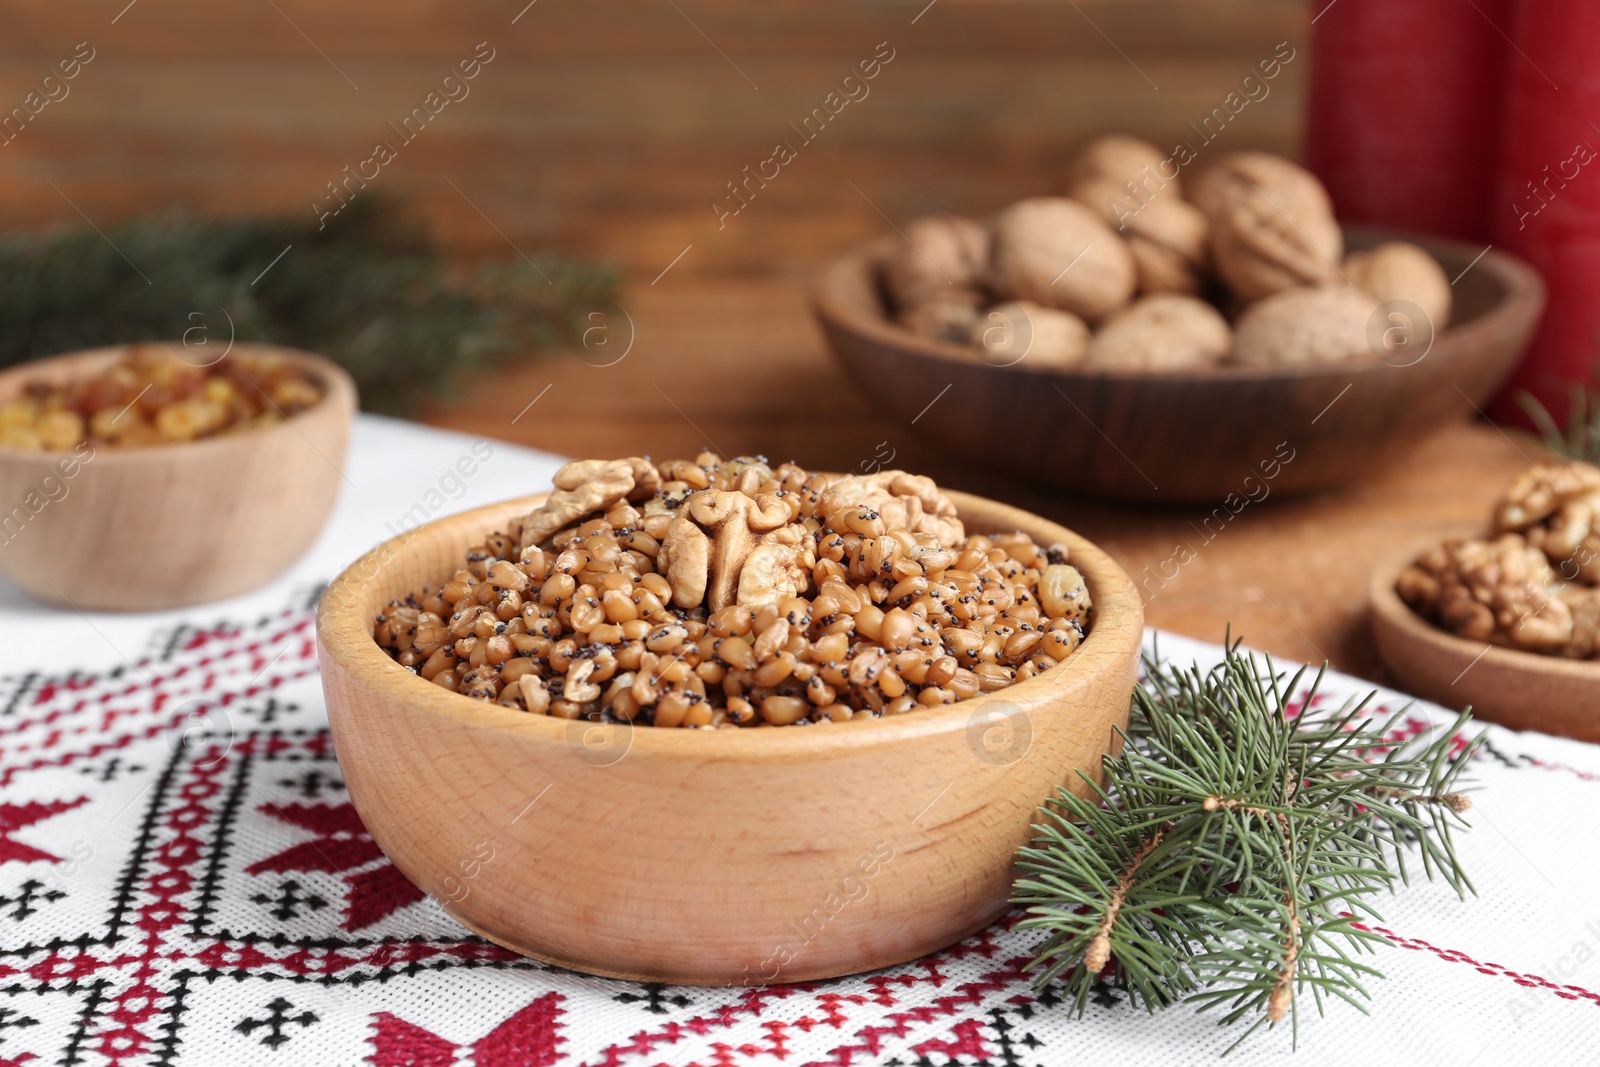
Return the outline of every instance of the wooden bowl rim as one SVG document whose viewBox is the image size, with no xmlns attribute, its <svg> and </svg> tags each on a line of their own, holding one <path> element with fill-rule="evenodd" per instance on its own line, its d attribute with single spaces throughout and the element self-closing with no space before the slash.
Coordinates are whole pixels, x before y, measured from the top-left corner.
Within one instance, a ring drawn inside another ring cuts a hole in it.
<svg viewBox="0 0 1600 1067">
<path fill-rule="evenodd" d="M 1558 678 L 1593 685 L 1600 696 L 1600 661 L 1586 661 L 1547 655 L 1471 640 L 1442 629 L 1419 616 L 1401 599 L 1394 587 L 1399 576 L 1415 557 L 1414 552 L 1401 563 L 1380 568 L 1374 573 L 1369 590 L 1370 611 L 1380 616 L 1408 641 L 1445 654 L 1465 668 L 1472 664 L 1487 665 L 1499 672 Z M 1462 689 L 1464 697 L 1471 694 L 1470 685 Z M 1403 680 L 1404 670 L 1396 670 Z"/>
<path fill-rule="evenodd" d="M 316 403 L 279 423 L 236 434 L 221 435 L 188 442 L 173 442 L 124 448 L 111 446 L 95 449 L 95 464 L 102 467 L 108 459 L 120 463 L 148 463 L 169 461 L 181 454 L 201 457 L 219 452 L 252 447 L 274 435 L 293 433 L 303 435 L 299 424 L 320 417 L 331 410 L 350 420 L 358 408 L 357 391 L 353 380 L 345 369 L 326 357 L 295 348 L 255 342 L 236 342 L 230 350 L 243 354 L 276 355 L 317 375 L 324 387 L 324 396 Z M 180 344 L 181 342 L 136 342 L 60 353 L 0 369 L 0 396 L 13 382 L 35 376 L 43 365 L 77 364 L 90 373 L 123 357 L 137 344 Z M 0 444 L 0 462 L 39 458 L 52 464 L 59 459 L 76 455 L 76 451 L 28 450 Z"/>
<path fill-rule="evenodd" d="M 1179 383 L 1188 385 L 1214 382 L 1319 379 L 1343 381 L 1382 373 L 1394 366 L 1379 360 L 1352 359 L 1333 363 L 1265 367 L 1230 365 L 1162 371 L 1115 368 L 1068 367 L 1027 367 L 1024 360 L 1009 366 L 994 366 L 974 357 L 972 348 L 922 338 L 880 314 L 863 318 L 847 308 L 839 292 L 859 289 L 855 280 L 864 273 L 873 278 L 873 268 L 901 238 L 887 234 L 858 244 L 826 263 L 812 290 L 813 313 L 827 324 L 868 338 L 901 354 L 1020 375 L 1052 376 L 1060 380 Z M 1537 271 L 1523 259 L 1497 248 L 1490 248 L 1471 268 L 1492 274 L 1505 291 L 1501 301 L 1467 323 L 1452 323 L 1437 335 L 1427 356 L 1442 356 L 1441 345 L 1448 350 L 1502 330 L 1521 305 L 1532 303 L 1536 310 L 1544 301 L 1545 286 Z M 1408 240 L 1428 248 L 1446 248 L 1470 258 L 1477 250 L 1462 242 L 1386 228 L 1343 226 L 1344 232 L 1376 243 L 1386 240 Z"/>
<path fill-rule="evenodd" d="M 1015 516 L 1053 531 L 1051 537 L 1068 543 L 1073 563 L 1084 575 L 1095 604 L 1094 626 L 1070 660 L 1027 681 L 949 705 L 894 716 L 815 726 L 703 731 L 642 726 L 631 730 L 630 745 L 658 756 L 695 761 L 731 755 L 778 761 L 856 751 L 965 729 L 979 707 L 1006 702 L 1030 715 L 1081 678 L 1099 657 L 1080 658 L 1086 649 L 1114 648 L 1131 627 L 1136 631 L 1132 644 L 1137 650 L 1143 629 L 1143 606 L 1133 582 L 1109 554 L 1075 532 L 1026 511 L 969 494 L 946 491 L 962 514 L 976 504 L 995 511 L 1000 526 Z M 485 534 L 507 518 L 524 514 L 549 494 L 543 493 L 483 506 L 438 519 L 380 544 L 355 561 L 328 586 L 319 603 L 317 623 L 320 662 L 337 661 L 350 676 L 370 679 L 374 699 L 387 690 L 396 702 L 457 721 L 462 727 L 512 729 L 540 734 L 553 743 L 570 743 L 572 731 L 602 724 L 532 715 L 448 692 L 407 671 L 380 649 L 372 635 L 372 621 L 357 614 L 358 591 L 381 573 L 385 553 L 399 554 L 413 539 L 446 526 L 481 526 Z M 372 564 L 378 568 L 368 580 L 360 578 L 357 570 Z"/>
</svg>

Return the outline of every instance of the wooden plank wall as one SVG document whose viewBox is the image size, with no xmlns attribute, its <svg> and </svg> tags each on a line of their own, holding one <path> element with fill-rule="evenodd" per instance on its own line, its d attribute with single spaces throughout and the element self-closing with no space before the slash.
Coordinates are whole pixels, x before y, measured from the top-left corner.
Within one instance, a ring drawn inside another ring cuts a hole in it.
<svg viewBox="0 0 1600 1067">
<path fill-rule="evenodd" d="M 84 40 L 96 57 L 0 151 L 0 225 L 30 227 L 77 219 L 74 205 L 101 227 L 146 208 L 182 202 L 204 211 L 270 208 L 309 213 L 327 200 L 326 184 L 388 140 L 398 151 L 374 184 L 412 200 L 453 246 L 466 254 L 552 247 L 616 261 L 645 284 L 690 244 L 676 270 L 692 275 L 767 274 L 799 280 L 837 248 L 922 211 L 986 212 L 1022 195 L 1052 190 L 1074 142 L 1103 129 L 1129 129 L 1167 144 L 1182 137 L 1282 41 L 1297 51 L 1261 102 L 1246 107 L 1211 149 L 1258 147 L 1295 152 L 1307 67 L 1305 6 L 1290 0 L 1142 0 L 1018 3 L 953 0 L 894 2 L 679 0 L 503 0 L 134 0 L 10 0 L 0 11 L 0 115 L 14 107 Z M 483 41 L 494 54 L 461 100 L 448 104 L 409 145 L 391 129 Z M 883 42 L 895 58 L 808 144 L 792 129 Z M 740 214 L 719 228 L 714 202 L 727 202 L 725 183 L 768 158 L 781 140 L 798 153 Z"/>
</svg>

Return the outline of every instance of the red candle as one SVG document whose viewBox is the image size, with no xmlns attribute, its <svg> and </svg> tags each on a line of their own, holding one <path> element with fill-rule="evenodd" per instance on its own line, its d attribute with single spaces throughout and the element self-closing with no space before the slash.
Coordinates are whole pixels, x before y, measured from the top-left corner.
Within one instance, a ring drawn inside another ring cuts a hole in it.
<svg viewBox="0 0 1600 1067">
<path fill-rule="evenodd" d="M 1510 60 L 1505 131 L 1492 206 L 1492 240 L 1530 260 L 1549 285 L 1549 303 L 1531 350 L 1491 412 L 1498 417 L 1519 417 L 1509 397 L 1518 388 L 1530 390 L 1559 418 L 1566 412 L 1568 383 L 1594 380 L 1600 324 L 1600 131 L 1600 69 L 1594 59 L 1600 47 L 1600 5 L 1590 0 L 1514 0 L 1514 17 L 1508 30 L 1517 48 Z"/>
<path fill-rule="evenodd" d="M 1508 44 L 1500 31 L 1507 28 L 1510 0 L 1312 0 L 1312 66 L 1306 161 L 1327 185 L 1340 219 L 1486 241 Z M 1580 5 L 1553 0 L 1545 6 L 1563 9 Z"/>
</svg>

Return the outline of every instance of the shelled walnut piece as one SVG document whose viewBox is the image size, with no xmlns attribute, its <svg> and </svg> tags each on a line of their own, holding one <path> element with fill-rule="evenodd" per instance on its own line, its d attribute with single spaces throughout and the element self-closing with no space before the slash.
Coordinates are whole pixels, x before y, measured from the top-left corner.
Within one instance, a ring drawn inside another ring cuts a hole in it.
<svg viewBox="0 0 1600 1067">
<path fill-rule="evenodd" d="M 640 458 L 570 464 L 555 475 L 556 492 L 514 531 L 492 533 L 445 584 L 391 604 L 375 621 L 375 638 L 401 665 L 452 691 L 537 714 L 664 726 L 725 727 L 817 723 L 901 713 L 958 701 L 1032 677 L 1069 657 L 1086 636 L 1091 608 L 1089 591 L 1063 545 L 1041 548 L 1021 532 L 968 537 L 952 503 L 931 480 L 896 470 L 856 476 L 813 474 L 795 466 L 702 454 L 694 460 L 654 464 Z"/>
<path fill-rule="evenodd" d="M 195 366 L 169 344 L 134 345 L 131 354 L 89 378 L 63 385 L 40 382 L 29 384 L 20 398 L 0 404 L 0 445 L 32 451 L 70 451 L 82 445 L 140 446 L 179 443 L 277 424 L 322 400 L 323 388 L 288 361 L 272 356 L 230 355 L 208 366 Z"/>
<path fill-rule="evenodd" d="M 1514 481 L 1494 513 L 1495 540 L 1450 541 L 1423 555 L 1398 578 L 1395 590 L 1415 611 L 1439 625 L 1463 636 L 1519 649 L 1581 659 L 1600 659 L 1600 561 L 1600 469 L 1578 461 L 1530 467 Z"/>
<path fill-rule="evenodd" d="M 1521 533 L 1533 547 L 1543 552 L 1562 578 L 1600 585 L 1600 468 L 1574 461 L 1562 464 L 1530 467 L 1513 482 L 1495 513 L 1495 531 Z"/>
<path fill-rule="evenodd" d="M 1468 540 L 1446 542 L 1422 556 L 1402 573 L 1395 586 L 1400 596 L 1415 611 L 1448 630 L 1468 638 L 1530 651 L 1559 653 L 1565 650 L 1574 637 L 1571 606 L 1561 597 L 1562 584 L 1542 553 L 1517 534 L 1504 534 L 1492 541 Z"/>
</svg>

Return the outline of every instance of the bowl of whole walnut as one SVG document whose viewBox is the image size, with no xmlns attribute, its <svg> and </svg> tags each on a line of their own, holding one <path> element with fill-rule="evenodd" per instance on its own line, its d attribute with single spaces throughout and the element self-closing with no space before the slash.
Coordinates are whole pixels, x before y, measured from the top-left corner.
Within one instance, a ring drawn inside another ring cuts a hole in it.
<svg viewBox="0 0 1600 1067">
<path fill-rule="evenodd" d="M 1600 742 L 1600 469 L 1585 462 L 1549 460 L 1529 468 L 1513 481 L 1495 508 L 1486 536 L 1447 540 L 1372 578 L 1372 629 L 1379 654 L 1411 692 L 1451 707 L 1471 705 L 1478 716 L 1511 726 Z"/>
<path fill-rule="evenodd" d="M 1313 489 L 1363 477 L 1494 394 L 1520 356 L 1543 305 L 1544 287 L 1530 266 L 1498 250 L 1340 225 L 1319 179 L 1282 157 L 1249 151 L 1200 161 L 1184 148 L 1168 153 L 1135 138 L 1109 135 L 1090 143 L 1070 166 L 1060 194 L 1025 199 L 986 219 L 928 215 L 847 253 L 827 267 L 814 292 L 814 308 L 837 357 L 853 379 L 900 420 L 956 453 L 1003 461 L 1020 474 L 1059 487 L 1133 501 L 1217 503 L 1233 495 Z"/>
<path fill-rule="evenodd" d="M 991 923 L 1007 908 L 1013 851 L 1029 839 L 1037 807 L 1061 784 L 1086 793 L 1127 719 L 1142 630 L 1142 604 L 1128 576 L 1096 546 L 1045 519 L 898 471 L 848 477 L 703 454 L 689 461 L 584 460 L 557 471 L 554 491 L 444 518 L 379 546 L 331 583 L 318 612 L 319 657 L 337 757 L 359 816 L 397 867 L 468 927 L 520 953 L 595 974 L 684 983 L 760 985 L 841 975 L 920 957 Z"/>
</svg>

